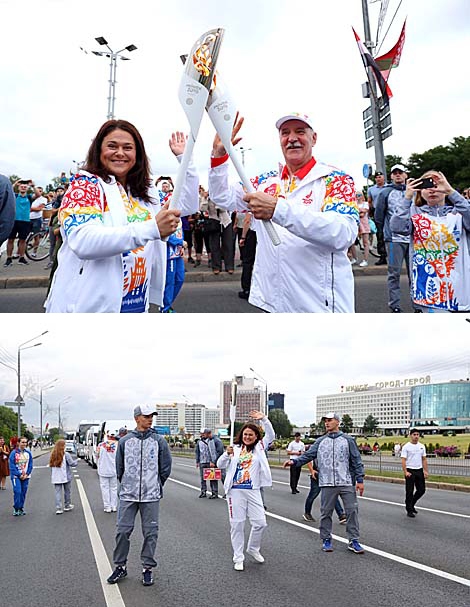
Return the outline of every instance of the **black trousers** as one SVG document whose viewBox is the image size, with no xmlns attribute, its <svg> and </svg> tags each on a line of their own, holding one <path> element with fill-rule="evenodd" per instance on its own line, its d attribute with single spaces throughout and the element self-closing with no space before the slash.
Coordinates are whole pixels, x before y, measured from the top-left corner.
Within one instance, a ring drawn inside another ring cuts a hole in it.
<svg viewBox="0 0 470 607">
<path fill-rule="evenodd" d="M 240 248 L 242 255 L 242 263 L 241 286 L 244 292 L 248 292 L 250 291 L 253 268 L 255 260 L 257 241 L 256 232 L 250 229 L 247 232 L 244 246 Z"/>
<path fill-rule="evenodd" d="M 290 466 L 290 486 L 292 491 L 296 491 L 300 476 L 301 472 L 301 466 L 297 466 L 293 465 L 294 466 Z"/>
<path fill-rule="evenodd" d="M 380 257 L 380 259 L 386 260 L 387 258 L 387 253 L 384 238 L 384 234 L 382 230 L 377 230 L 377 235 L 376 233 L 377 241 L 377 251 Z"/>
<path fill-rule="evenodd" d="M 425 493 L 425 481 L 423 469 L 413 469 L 407 468 L 407 472 L 411 473 L 411 477 L 406 477 L 405 481 L 406 493 L 405 504 L 407 512 L 412 512 L 413 509 L 416 503 Z"/>
</svg>

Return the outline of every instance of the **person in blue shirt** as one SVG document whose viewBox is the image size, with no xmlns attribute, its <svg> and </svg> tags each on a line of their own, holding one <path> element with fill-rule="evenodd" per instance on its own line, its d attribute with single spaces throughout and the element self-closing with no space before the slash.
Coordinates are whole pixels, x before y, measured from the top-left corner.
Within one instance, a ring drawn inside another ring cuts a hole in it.
<svg viewBox="0 0 470 607">
<path fill-rule="evenodd" d="M 18 442 L 16 448 L 10 453 L 9 460 L 10 476 L 12 484 L 14 497 L 14 503 L 13 516 L 21 516 L 25 514 L 24 505 L 28 488 L 29 482 L 33 467 L 33 457 L 31 452 L 27 447 L 28 442 L 26 437 L 21 437 Z"/>
<path fill-rule="evenodd" d="M 15 197 L 12 186 L 9 179 L 5 176 L 0 174 L 0 247 L 7 239 L 13 226 L 15 218 Z"/>
<path fill-rule="evenodd" d="M 26 239 L 31 230 L 30 213 L 31 204 L 34 198 L 31 194 L 28 194 L 28 189 L 35 186 L 31 181 L 25 180 L 19 180 L 13 185 L 18 187 L 18 193 L 16 196 L 16 207 L 15 220 L 11 231 L 8 238 L 7 247 L 7 258 L 4 267 L 8 267 L 12 265 L 13 261 L 12 257 L 13 255 L 14 241 L 18 236 L 18 254 L 19 256 L 18 263 L 24 265 L 29 265 L 24 256 L 26 245 Z"/>
</svg>

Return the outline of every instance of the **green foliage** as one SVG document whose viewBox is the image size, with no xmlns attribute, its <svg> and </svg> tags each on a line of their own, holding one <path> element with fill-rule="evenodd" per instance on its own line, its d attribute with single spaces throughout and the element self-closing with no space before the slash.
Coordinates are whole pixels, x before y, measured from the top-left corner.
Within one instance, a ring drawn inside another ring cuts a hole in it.
<svg viewBox="0 0 470 607">
<path fill-rule="evenodd" d="M 371 413 L 370 415 L 369 415 L 365 418 L 363 428 L 363 432 L 366 434 L 373 434 L 377 431 L 379 423 L 379 420 L 375 418 Z"/>
<path fill-rule="evenodd" d="M 17 421 L 18 419 L 17 414 L 12 408 L 4 406 L 0 406 L 0 435 L 4 437 L 7 444 L 13 436 L 17 436 Z M 21 434 L 27 437 L 32 439 L 33 435 L 28 431 L 26 429 L 26 425 L 21 423 Z"/>
<path fill-rule="evenodd" d="M 285 438 L 292 435 L 293 426 L 290 422 L 288 417 L 284 411 L 280 409 L 272 409 L 268 416 L 273 426 L 276 437 L 281 437 Z"/>
<path fill-rule="evenodd" d="M 346 433 L 350 433 L 353 427 L 353 421 L 349 414 L 345 414 L 342 416 L 342 420 L 340 425 L 340 429 L 341 431 Z"/>
<path fill-rule="evenodd" d="M 61 432 L 59 428 L 57 427 L 50 427 L 48 430 L 48 434 L 50 439 L 55 443 L 60 437 L 61 436 Z"/>
</svg>

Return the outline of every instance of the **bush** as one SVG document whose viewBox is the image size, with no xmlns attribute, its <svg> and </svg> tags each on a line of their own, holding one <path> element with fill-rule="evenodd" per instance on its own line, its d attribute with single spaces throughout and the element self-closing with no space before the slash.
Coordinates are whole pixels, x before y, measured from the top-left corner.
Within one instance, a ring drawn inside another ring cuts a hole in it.
<svg viewBox="0 0 470 607">
<path fill-rule="evenodd" d="M 453 445 L 452 446 L 442 447 L 435 449 L 434 452 L 437 456 L 444 457 L 459 457 L 461 454 L 461 452 L 457 446 Z"/>
</svg>

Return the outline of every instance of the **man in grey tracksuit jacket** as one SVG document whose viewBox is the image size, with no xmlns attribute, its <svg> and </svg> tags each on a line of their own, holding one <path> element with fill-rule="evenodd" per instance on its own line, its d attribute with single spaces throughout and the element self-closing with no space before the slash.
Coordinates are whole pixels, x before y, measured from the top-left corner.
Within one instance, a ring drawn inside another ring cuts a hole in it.
<svg viewBox="0 0 470 607">
<path fill-rule="evenodd" d="M 170 475 L 172 462 L 171 454 L 166 440 L 150 427 L 142 431 L 133 430 L 119 440 L 116 456 L 116 467 L 117 477 L 120 482 L 118 515 L 117 520 L 116 543 L 113 555 L 113 560 L 116 566 L 125 567 L 130 545 L 130 536 L 133 531 L 136 513 L 140 510 L 142 529 L 144 540 L 141 552 L 141 559 L 144 570 L 156 567 L 157 563 L 154 557 L 158 535 L 159 502 L 162 497 L 163 486 Z"/>
<path fill-rule="evenodd" d="M 359 539 L 358 507 L 356 493 L 356 486 L 362 496 L 363 489 L 364 469 L 359 451 L 355 441 L 352 437 L 339 431 L 339 415 L 332 413 L 324 417 L 327 433 L 316 441 L 307 452 L 297 458 L 292 465 L 301 466 L 312 460 L 317 460 L 318 480 L 321 491 L 321 505 L 320 536 L 322 540 L 331 540 L 332 520 L 332 515 L 337 497 L 341 496 L 347 517 L 346 531 L 350 541 Z"/>
</svg>

